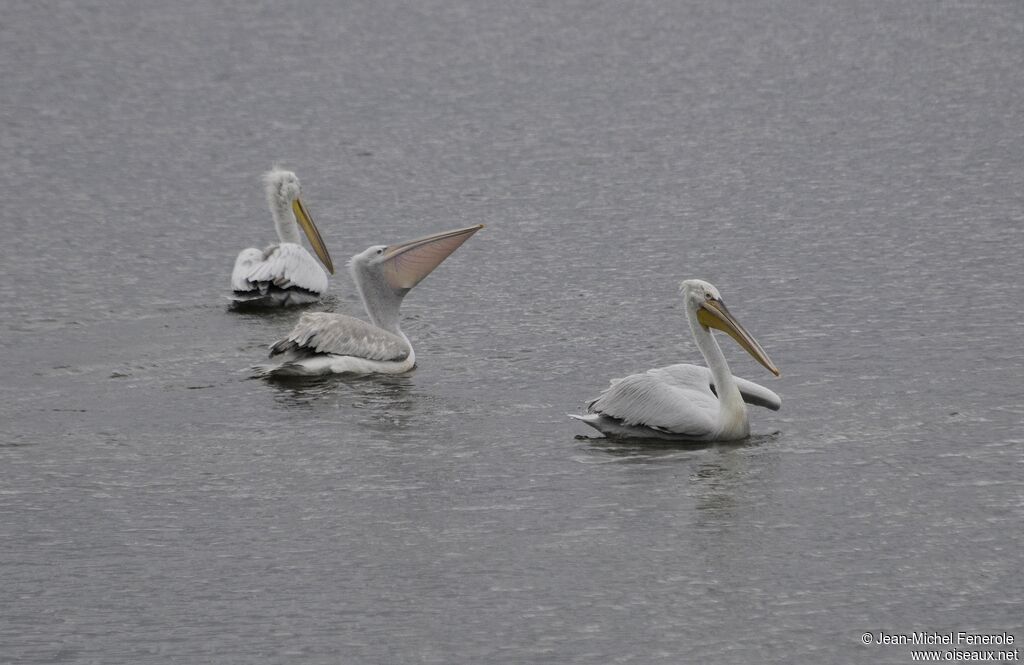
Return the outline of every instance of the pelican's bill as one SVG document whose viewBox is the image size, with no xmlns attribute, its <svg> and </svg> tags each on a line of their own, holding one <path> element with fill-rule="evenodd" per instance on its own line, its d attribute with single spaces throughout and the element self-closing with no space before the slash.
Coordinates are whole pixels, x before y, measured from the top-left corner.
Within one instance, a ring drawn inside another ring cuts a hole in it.
<svg viewBox="0 0 1024 665">
<path fill-rule="evenodd" d="M 320 233 L 299 198 L 295 198 L 292 203 L 293 211 L 300 226 L 303 230 L 316 254 L 330 274 L 334 274 L 335 272 L 332 260 Z"/>
<path fill-rule="evenodd" d="M 383 274 L 388 284 L 395 289 L 411 289 L 428 275 L 472 235 L 484 227 L 483 223 L 468 227 L 439 233 L 388 247 L 381 258 Z"/>
<path fill-rule="evenodd" d="M 697 312 L 698 321 L 705 326 L 721 330 L 729 335 L 756 360 L 776 376 L 780 376 L 780 371 L 761 346 L 727 309 L 723 301 L 719 299 L 710 298 L 703 302 Z"/>
</svg>

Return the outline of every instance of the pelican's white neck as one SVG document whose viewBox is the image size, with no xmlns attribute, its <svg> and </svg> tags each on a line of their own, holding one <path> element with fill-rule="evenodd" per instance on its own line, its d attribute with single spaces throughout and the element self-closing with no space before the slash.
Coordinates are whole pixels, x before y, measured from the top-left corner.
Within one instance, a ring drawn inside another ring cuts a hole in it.
<svg viewBox="0 0 1024 665">
<path fill-rule="evenodd" d="M 359 265 L 352 263 L 350 267 L 350 271 L 370 322 L 378 327 L 403 337 L 409 342 L 400 328 L 400 307 L 403 299 L 408 290 L 395 291 L 386 281 L 375 266 Z"/>
<path fill-rule="evenodd" d="M 695 308 L 687 308 L 687 316 L 695 341 L 711 372 L 721 408 L 722 423 L 724 427 L 748 427 L 747 422 L 746 408 L 741 394 L 723 353 L 710 329 L 698 322 Z"/>
<path fill-rule="evenodd" d="M 301 244 L 300 236 L 296 218 L 289 202 L 284 202 L 277 198 L 273 198 L 270 203 L 270 207 L 279 239 L 283 243 L 288 243 Z"/>
</svg>

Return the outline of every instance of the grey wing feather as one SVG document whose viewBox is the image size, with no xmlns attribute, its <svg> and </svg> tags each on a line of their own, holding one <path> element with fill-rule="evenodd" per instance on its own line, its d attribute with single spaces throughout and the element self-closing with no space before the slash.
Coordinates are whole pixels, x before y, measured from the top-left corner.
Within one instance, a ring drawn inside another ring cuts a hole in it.
<svg viewBox="0 0 1024 665">
<path fill-rule="evenodd" d="M 320 295 L 327 290 L 328 282 L 327 273 L 303 246 L 292 243 L 282 243 L 268 247 L 263 251 L 252 249 L 243 250 L 237 258 L 232 277 L 232 288 L 237 291 L 247 291 L 259 288 L 259 284 L 270 284 L 282 289 L 297 287 Z M 253 252 L 260 252 L 260 257 L 256 256 Z"/>
<path fill-rule="evenodd" d="M 304 313 L 287 338 L 276 343 L 271 348 L 270 356 L 290 351 L 306 351 L 310 353 L 341 355 L 381 361 L 398 361 L 409 357 L 410 348 L 403 338 L 364 321 L 344 315 L 324 312 Z"/>
<path fill-rule="evenodd" d="M 668 382 L 679 384 L 687 384 L 701 380 L 706 382 L 710 390 L 717 396 L 711 371 L 707 367 L 688 364 L 676 364 L 648 371 L 658 375 Z M 780 410 L 782 401 L 781 397 L 769 389 L 754 382 L 735 376 L 733 377 L 743 399 L 746 403 L 774 410 Z"/>
<path fill-rule="evenodd" d="M 248 248 L 240 252 L 236 259 L 231 278 L 231 286 L 234 291 L 241 292 L 256 290 L 256 286 L 248 281 L 247 276 L 251 273 L 255 266 L 263 261 L 263 251 L 255 248 Z"/>
<path fill-rule="evenodd" d="M 734 377 L 745 402 L 750 404 L 767 408 L 776 411 L 780 409 L 782 404 L 781 397 L 769 389 L 751 381 L 738 377 Z"/>
<path fill-rule="evenodd" d="M 595 400 L 589 406 L 590 411 L 615 418 L 630 426 L 642 426 L 676 434 L 695 436 L 705 435 L 714 430 L 717 400 L 701 376 L 697 382 L 666 381 L 666 377 L 659 375 L 659 370 L 651 370 L 645 373 L 632 375 L 616 380 Z"/>
</svg>

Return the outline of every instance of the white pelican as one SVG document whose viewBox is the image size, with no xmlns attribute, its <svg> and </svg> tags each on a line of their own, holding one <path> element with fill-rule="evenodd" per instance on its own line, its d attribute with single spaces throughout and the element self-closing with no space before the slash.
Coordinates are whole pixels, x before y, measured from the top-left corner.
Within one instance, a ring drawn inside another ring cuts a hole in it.
<svg viewBox="0 0 1024 665">
<path fill-rule="evenodd" d="M 711 327 L 728 333 L 754 358 L 777 377 L 780 373 L 759 344 L 727 310 L 716 287 L 702 280 L 686 280 L 680 286 L 691 331 L 708 367 L 685 364 L 676 364 L 613 380 L 610 386 L 588 405 L 588 415 L 570 415 L 611 437 L 650 438 L 686 441 L 722 441 L 742 439 L 749 435 L 749 424 L 745 402 L 777 410 L 781 407 L 781 398 L 772 391 L 755 383 L 732 375 L 721 349 L 711 333 Z"/>
<path fill-rule="evenodd" d="M 370 321 L 366 322 L 346 315 L 323 312 L 305 313 L 287 337 L 270 347 L 271 363 L 254 367 L 262 376 L 304 376 L 338 373 L 361 374 L 398 374 L 414 369 L 415 353 L 409 340 L 400 328 L 399 309 L 405 295 L 472 235 L 482 228 L 483 224 L 444 232 L 400 244 L 372 246 L 351 258 L 348 265 Z"/>
<path fill-rule="evenodd" d="M 236 259 L 231 280 L 234 293 L 230 298 L 235 304 L 250 307 L 271 307 L 295 305 L 316 302 L 326 290 L 328 285 L 327 273 L 301 244 L 298 230 L 300 225 L 313 249 L 330 273 L 334 274 L 333 263 L 320 234 L 301 201 L 301 185 L 295 173 L 275 168 L 263 176 L 266 194 L 280 242 L 265 249 L 249 248 L 241 251 Z"/>
</svg>

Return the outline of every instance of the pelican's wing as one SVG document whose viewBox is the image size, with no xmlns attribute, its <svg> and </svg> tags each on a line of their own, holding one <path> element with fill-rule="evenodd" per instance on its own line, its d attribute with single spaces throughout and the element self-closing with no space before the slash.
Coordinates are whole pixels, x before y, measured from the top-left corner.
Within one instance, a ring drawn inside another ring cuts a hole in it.
<svg viewBox="0 0 1024 665">
<path fill-rule="evenodd" d="M 782 401 L 780 396 L 769 389 L 749 380 L 734 376 L 734 378 L 745 402 L 750 404 L 778 411 L 781 407 Z"/>
<path fill-rule="evenodd" d="M 301 353 L 342 355 L 380 361 L 398 361 L 409 357 L 410 347 L 403 338 L 362 320 L 344 315 L 324 312 L 304 313 L 287 338 L 279 341 L 271 347 L 270 357 L 291 351 Z"/>
<path fill-rule="evenodd" d="M 658 373 L 668 382 L 689 385 L 698 380 L 705 380 L 709 388 L 717 397 L 717 393 L 711 371 L 706 367 L 688 364 L 677 364 L 649 371 Z M 735 381 L 743 399 L 746 403 L 767 408 L 773 410 L 780 410 L 782 402 L 781 397 L 769 389 L 754 382 L 734 376 Z"/>
<path fill-rule="evenodd" d="M 684 370 L 689 367 L 699 370 L 697 366 L 680 365 L 669 368 L 656 369 L 614 380 L 609 387 L 589 405 L 589 411 L 618 419 L 628 426 L 642 426 L 670 433 L 696 437 L 703 436 L 715 430 L 718 407 L 717 400 L 701 372 Z"/>
<path fill-rule="evenodd" d="M 264 251 L 254 248 L 249 248 L 241 251 L 236 259 L 231 278 L 231 286 L 234 291 L 249 291 L 258 288 L 247 281 L 247 277 L 257 264 L 262 263 L 264 259 Z"/>
<path fill-rule="evenodd" d="M 244 250 L 237 258 L 232 277 L 232 285 L 235 291 L 265 291 L 270 285 L 280 289 L 299 288 L 320 295 L 328 289 L 328 274 L 306 249 L 300 245 L 292 243 L 283 243 L 266 248 L 258 260 L 252 252 L 260 250 Z"/>
</svg>

